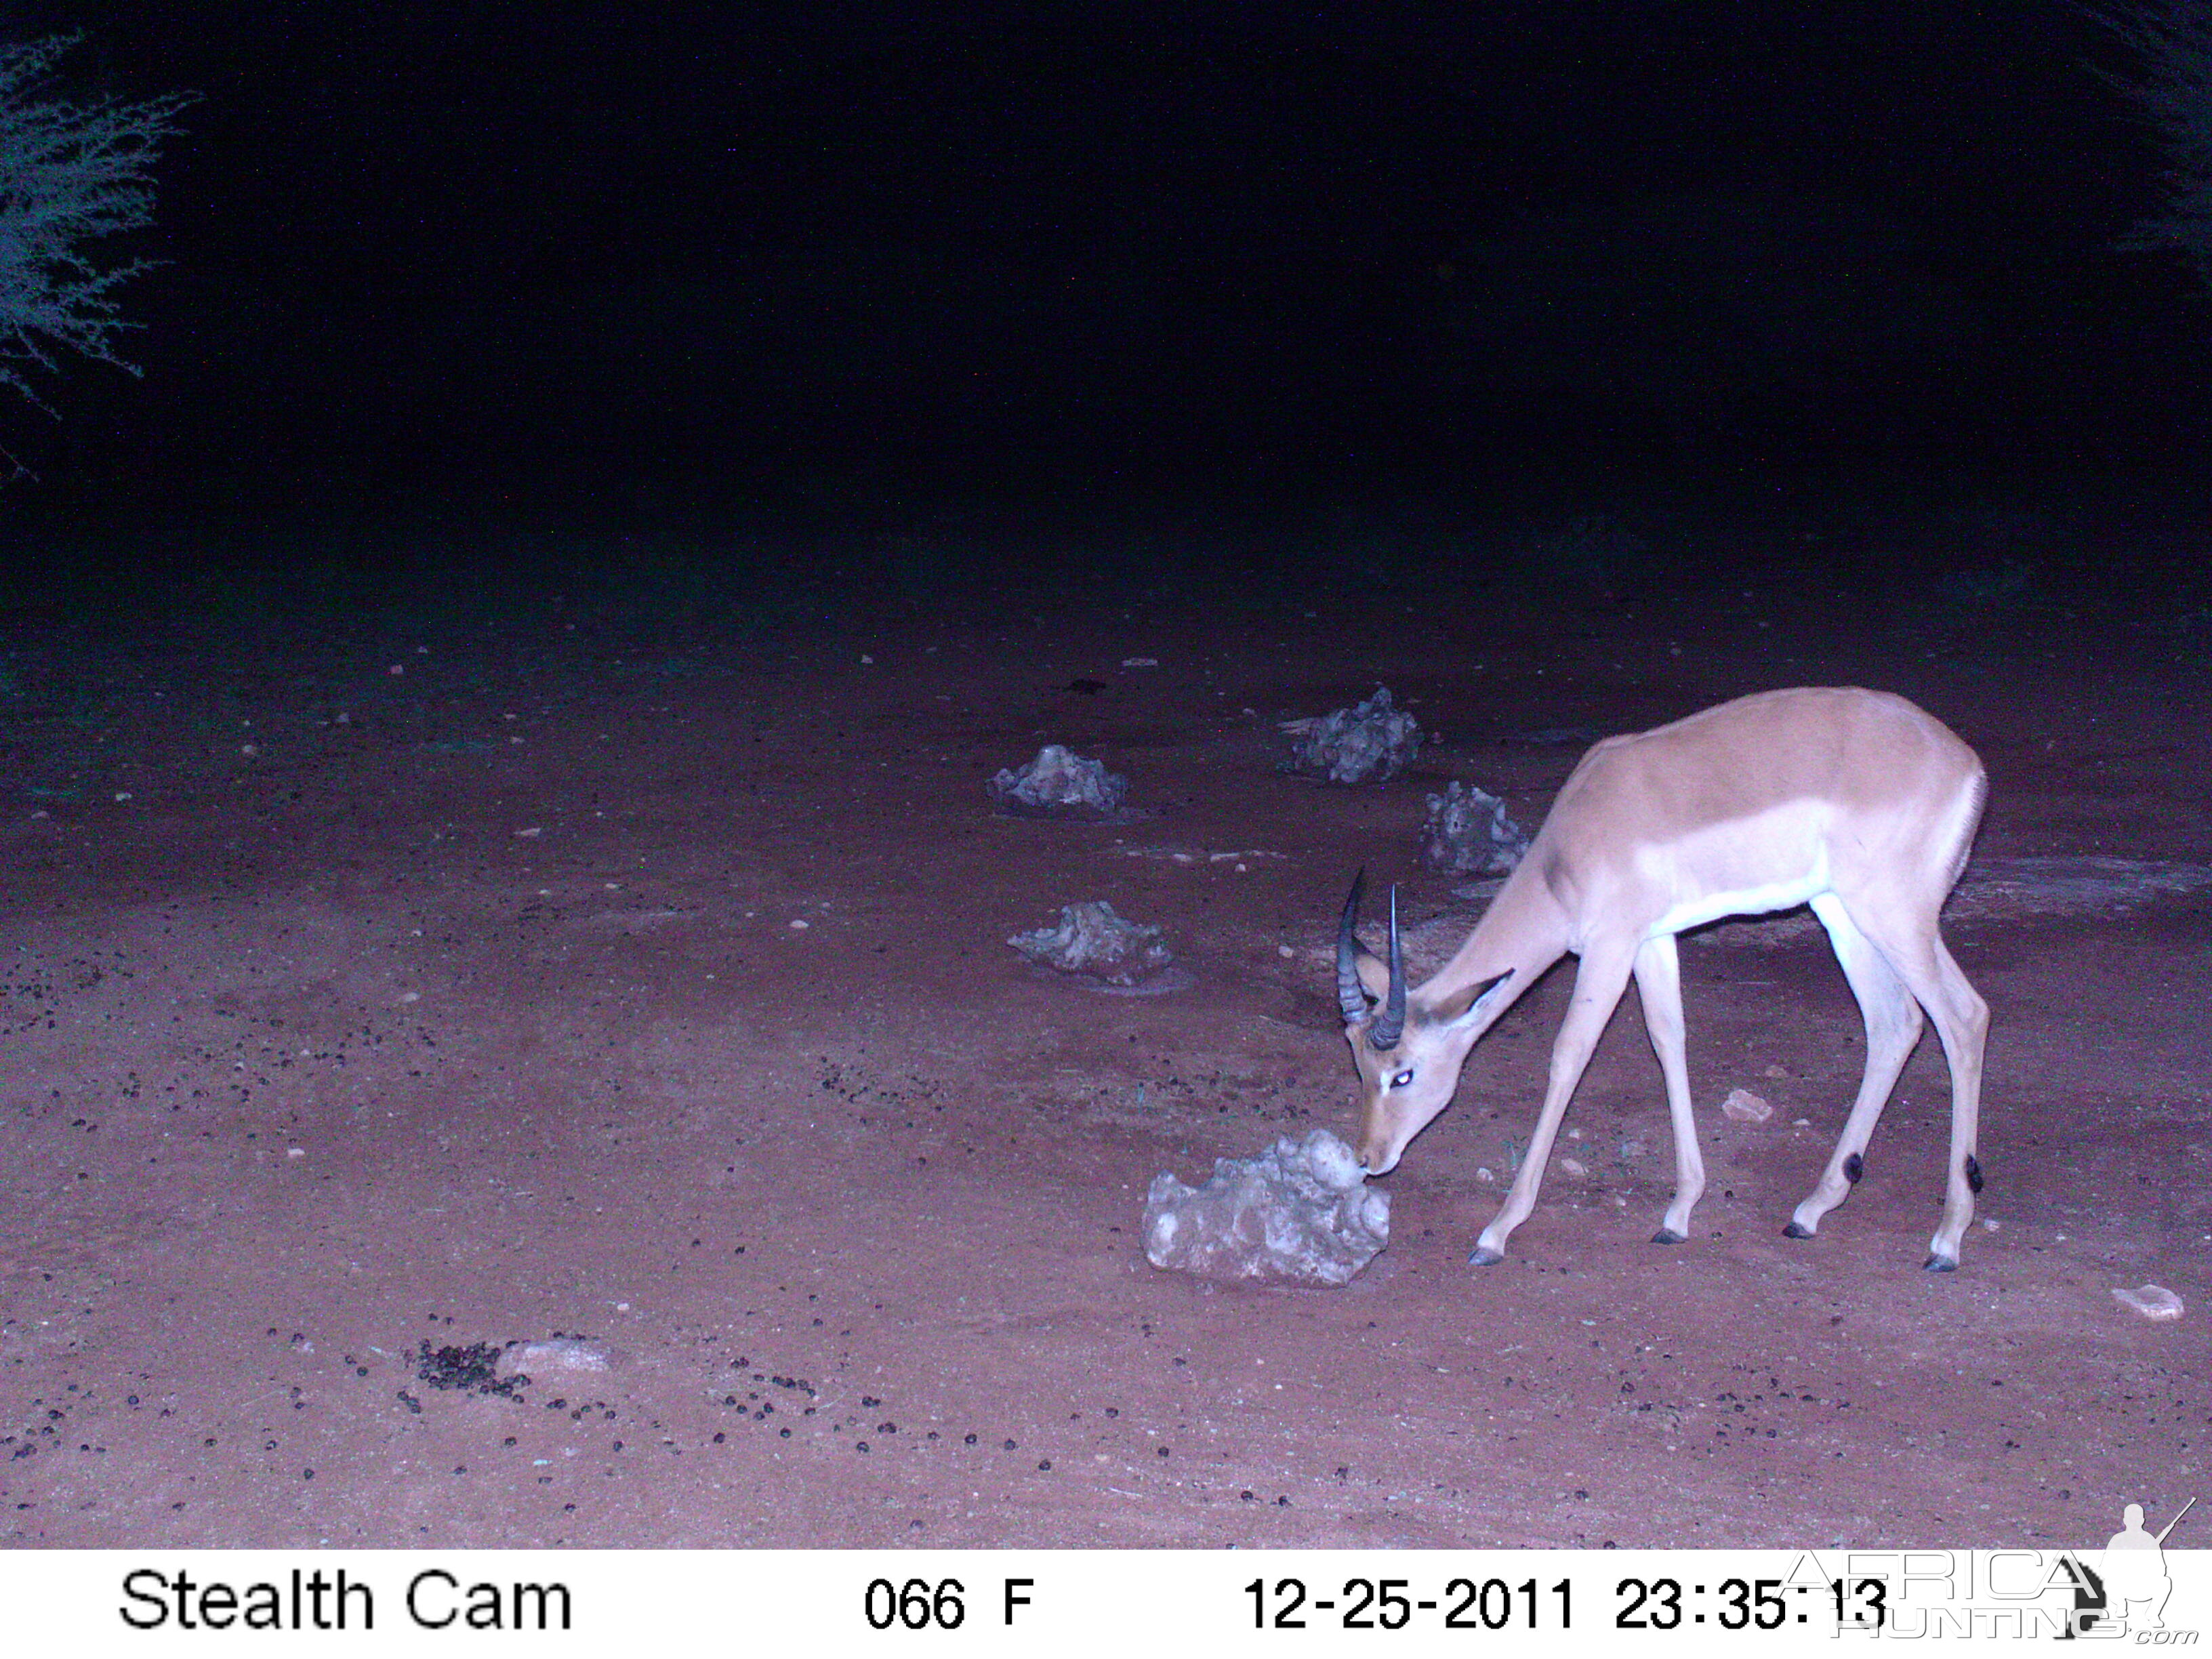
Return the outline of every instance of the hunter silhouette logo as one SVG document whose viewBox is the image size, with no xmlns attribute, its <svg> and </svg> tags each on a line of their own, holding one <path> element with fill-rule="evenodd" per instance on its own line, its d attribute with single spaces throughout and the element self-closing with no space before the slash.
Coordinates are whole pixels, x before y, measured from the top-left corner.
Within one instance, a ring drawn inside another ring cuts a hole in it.
<svg viewBox="0 0 2212 1659">
<path fill-rule="evenodd" d="M 1834 1560 L 1807 1556 L 1786 1583 L 1838 1588 L 1838 1635 L 1866 1634 L 1887 1641 L 1993 1638 L 2124 1641 L 2139 1647 L 2195 1647 L 2203 1633 L 2195 1626 L 2204 1587 L 2192 1561 L 2185 1565 L 2182 1612 L 2190 1620 L 2177 1629 L 2164 1622 L 2173 1586 L 2163 1544 L 2197 1505 L 2192 1496 L 2158 1533 L 2147 1530 L 2142 1504 L 2124 1505 L 2122 1528 L 2100 1549 L 1853 1551 Z"/>
<path fill-rule="evenodd" d="M 2144 1528 L 2142 1505 L 2129 1503 L 2123 1511 L 2123 1528 L 2107 1541 L 2097 1568 L 2071 1553 L 2061 1560 L 2060 1574 L 2073 1585 L 2074 1610 L 2063 1640 L 2090 1633 L 2106 1637 L 2166 1630 L 2161 1615 L 2172 1589 L 2161 1546 L 2197 1502 L 2192 1495 L 2165 1528 L 2154 1535 Z"/>
<path fill-rule="evenodd" d="M 2101 1570 L 2112 1615 L 2128 1630 L 2164 1630 L 2161 1614 L 2172 1589 L 2161 1550 L 2165 1540 L 2196 1503 L 2193 1496 L 2155 1536 L 2144 1530 L 2142 1505 L 2130 1503 L 2124 1510 L 2124 1528 L 2107 1540 Z"/>
</svg>

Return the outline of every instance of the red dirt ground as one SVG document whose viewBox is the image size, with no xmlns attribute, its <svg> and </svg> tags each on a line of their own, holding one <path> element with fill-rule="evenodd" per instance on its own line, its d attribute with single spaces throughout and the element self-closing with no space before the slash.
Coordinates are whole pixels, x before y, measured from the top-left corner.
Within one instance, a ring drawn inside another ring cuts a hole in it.
<svg viewBox="0 0 2212 1659">
<path fill-rule="evenodd" d="M 1414 921 L 1476 912 L 1413 860 L 1424 793 L 1459 775 L 1502 792 L 1531 828 L 1579 750 L 1559 729 L 1630 730 L 1771 684 L 1861 683 L 1915 697 L 1981 750 L 1994 784 L 1979 854 L 2212 861 L 2212 676 L 2059 617 L 1852 631 L 1832 605 L 1729 598 L 1462 625 L 1290 615 L 1220 631 L 1201 615 L 974 614 L 726 641 L 703 629 L 642 642 L 585 617 L 379 642 L 89 647 L 62 628 L 15 655 L 7 756 L 44 789 L 9 808 L 0 921 L 0 1540 L 14 1546 L 1565 1546 L 2095 1545 L 2131 1500 L 2163 1516 L 2205 1485 L 2212 1305 L 2212 921 L 2204 892 L 2050 914 L 1954 915 L 1948 938 L 1994 1012 L 1980 1158 L 1990 1181 L 1960 1273 L 1928 1274 L 1948 1087 L 1932 1035 L 1910 1064 L 1853 1197 L 1810 1243 L 1780 1236 L 1830 1147 L 1861 1064 L 1856 1010 L 1817 933 L 1719 929 L 1683 952 L 1692 1067 L 1713 1180 L 1689 1243 L 1652 1246 L 1669 1166 L 1662 1093 L 1632 994 L 1595 1059 L 1541 1202 L 1496 1269 L 1465 1265 L 1534 1109 L 1571 970 L 1558 969 L 1476 1051 L 1458 1100 L 1394 1173 L 1391 1246 L 1346 1289 L 1220 1289 L 1151 1268 L 1137 1243 L 1145 1186 L 1321 1123 L 1351 1132 L 1352 1085 L 1326 967 L 1334 915 L 1354 867 L 1401 883 Z M 1024 966 L 1004 940 L 1084 897 L 1164 926 L 1195 984 L 1154 999 L 1097 995 Z M 1278 774 L 1275 720 L 1348 702 L 1382 682 L 1442 738 L 1385 787 L 1326 788 Z M 1128 775 L 1139 823 L 1080 827 L 994 816 L 982 782 L 1055 739 Z M 539 1374 L 514 1397 L 430 1387 L 420 1352 L 563 1334 L 599 1345 L 609 1369 Z M 2111 1294 L 2152 1280 L 2189 1301 L 2179 1323 L 2148 1323 Z M 1740 1085 L 1778 1108 L 1757 1126 L 1716 1109 Z"/>
</svg>

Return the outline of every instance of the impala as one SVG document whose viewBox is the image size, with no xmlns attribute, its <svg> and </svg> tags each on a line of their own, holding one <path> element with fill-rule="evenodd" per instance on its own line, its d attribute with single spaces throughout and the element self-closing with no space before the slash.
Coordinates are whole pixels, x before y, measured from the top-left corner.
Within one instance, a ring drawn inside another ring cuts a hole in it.
<svg viewBox="0 0 2212 1659">
<path fill-rule="evenodd" d="M 1954 1270 L 1983 1180 L 1974 1152 L 1988 1012 L 1942 941 L 1938 913 L 1965 865 L 1986 795 L 1985 773 L 1975 752 L 1937 720 L 1899 696 L 1859 689 L 1791 689 L 1745 696 L 1647 732 L 1609 738 L 1588 750 L 1565 782 L 1540 832 L 1464 944 L 1433 977 L 1408 991 L 1393 890 L 1387 968 L 1356 937 L 1363 879 L 1356 879 L 1340 918 L 1337 956 L 1339 1000 L 1363 1088 L 1360 1160 L 1372 1176 L 1393 1170 L 1408 1142 L 1450 1103 L 1469 1048 L 1549 966 L 1570 951 L 1580 958 L 1572 998 L 1553 1048 L 1543 1106 L 1510 1189 L 1470 1260 L 1492 1265 L 1534 1205 L 1554 1137 L 1590 1054 L 1633 975 L 1668 1096 L 1675 1158 L 1675 1189 L 1654 1242 L 1683 1241 L 1705 1183 L 1686 1072 L 1676 934 L 1717 918 L 1808 906 L 1824 927 L 1866 1021 L 1864 1076 L 1825 1172 L 1784 1231 L 1807 1238 L 1861 1176 L 1868 1139 L 1929 1014 L 1950 1063 L 1952 1109 L 1945 1204 L 1925 1267 Z"/>
</svg>

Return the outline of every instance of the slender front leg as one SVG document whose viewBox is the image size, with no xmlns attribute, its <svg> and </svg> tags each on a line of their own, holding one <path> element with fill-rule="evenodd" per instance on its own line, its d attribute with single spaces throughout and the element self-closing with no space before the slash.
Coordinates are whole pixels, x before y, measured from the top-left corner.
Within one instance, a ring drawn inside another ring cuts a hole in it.
<svg viewBox="0 0 2212 1659">
<path fill-rule="evenodd" d="M 1648 1035 L 1662 1073 L 1668 1103 L 1675 1155 L 1675 1190 L 1653 1243 L 1676 1243 L 1686 1239 L 1692 1212 L 1704 1189 L 1705 1176 L 1698 1145 L 1692 1100 L 1686 1073 L 1684 1016 L 1680 999 L 1678 951 L 1674 935 L 1663 935 L 1644 943 L 1636 955 L 1634 970 Z"/>
<path fill-rule="evenodd" d="M 1507 1237 L 1530 1213 L 1540 1187 L 1543 1170 L 1568 1103 L 1599 1038 L 1625 990 L 1635 955 L 1632 944 L 1585 953 L 1579 966 L 1574 995 L 1553 1049 L 1546 1099 L 1521 1166 L 1501 1209 L 1480 1236 L 1469 1261 L 1482 1267 L 1500 1261 Z"/>
</svg>

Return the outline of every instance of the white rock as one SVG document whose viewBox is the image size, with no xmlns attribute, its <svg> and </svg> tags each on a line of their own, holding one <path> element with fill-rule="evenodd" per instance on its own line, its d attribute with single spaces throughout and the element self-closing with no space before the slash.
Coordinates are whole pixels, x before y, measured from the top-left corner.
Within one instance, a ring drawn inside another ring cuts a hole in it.
<svg viewBox="0 0 2212 1659">
<path fill-rule="evenodd" d="M 1771 1118 L 1773 1108 L 1763 1098 L 1740 1087 L 1732 1090 L 1722 1103 L 1722 1111 L 1726 1117 L 1740 1121 L 1763 1122 Z"/>
<path fill-rule="evenodd" d="M 1001 769 L 987 786 L 992 796 L 1010 811 L 1034 814 L 1088 812 L 1109 815 L 1120 809 L 1128 787 L 1126 777 L 1109 773 L 1101 763 L 1078 755 L 1063 745 L 1048 744 L 1041 748 L 1036 758 L 1022 768 Z"/>
<path fill-rule="evenodd" d="M 1449 874 L 1504 874 L 1515 867 L 1525 853 L 1531 839 L 1507 817 L 1505 802 L 1478 787 L 1454 780 L 1443 794 L 1426 796 L 1427 817 L 1420 834 L 1419 854 L 1429 868 Z"/>
<path fill-rule="evenodd" d="M 1094 975 L 1110 986 L 1133 986 L 1166 968 L 1175 961 L 1158 925 L 1135 923 L 1120 916 L 1108 902 L 1096 901 L 1062 906 L 1057 924 L 1010 937 L 1006 943 L 1031 961 L 1067 973 Z"/>
<path fill-rule="evenodd" d="M 2133 1290 L 2115 1287 L 2112 1292 L 2116 1300 L 2152 1322 L 2170 1322 L 2180 1320 L 2185 1307 L 2180 1297 L 2172 1291 L 2157 1285 L 2147 1283 Z"/>
<path fill-rule="evenodd" d="M 509 1343 L 501 1356 L 497 1368 L 503 1373 L 523 1372 L 540 1374 L 552 1370 L 603 1372 L 611 1369 L 610 1353 L 600 1345 L 576 1338 L 548 1339 Z"/>
<path fill-rule="evenodd" d="M 1143 1221 L 1146 1256 L 1154 1266 L 1213 1279 L 1281 1281 L 1341 1285 L 1360 1271 L 1388 1243 L 1389 1194 L 1369 1188 L 1352 1149 L 1330 1131 L 1316 1128 L 1301 1141 L 1283 1136 L 1255 1158 L 1217 1160 L 1213 1176 L 1200 1188 L 1187 1186 L 1169 1171 L 1158 1175 L 1148 1191 Z"/>
<path fill-rule="evenodd" d="M 1388 689 L 1380 688 L 1365 702 L 1322 715 L 1279 722 L 1279 728 L 1293 739 L 1292 755 L 1284 769 L 1319 774 L 1331 781 L 1352 785 L 1371 777 L 1384 781 L 1416 757 L 1424 738 L 1418 722 L 1410 715 L 1394 708 Z"/>
</svg>

